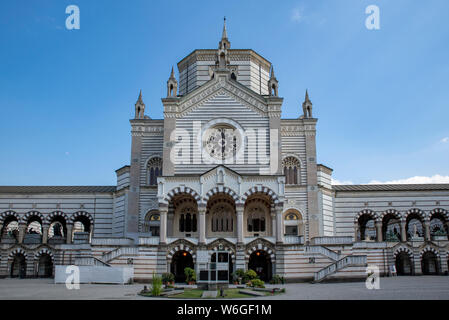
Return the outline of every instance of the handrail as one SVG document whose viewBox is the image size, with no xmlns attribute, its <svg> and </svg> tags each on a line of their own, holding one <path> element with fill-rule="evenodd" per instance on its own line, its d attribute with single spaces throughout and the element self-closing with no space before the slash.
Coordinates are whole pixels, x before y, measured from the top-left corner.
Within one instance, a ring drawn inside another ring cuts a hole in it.
<svg viewBox="0 0 449 320">
<path fill-rule="evenodd" d="M 331 259 L 335 261 L 338 261 L 340 258 L 340 254 L 325 247 L 321 246 L 306 246 L 305 248 L 305 252 L 308 253 L 318 253 L 326 256 Z"/>
<path fill-rule="evenodd" d="M 328 276 L 346 267 L 351 266 L 365 266 L 367 262 L 367 256 L 357 255 L 350 255 L 352 256 L 347 256 L 324 268 L 315 273 L 314 277 L 314 281 L 317 282 L 322 280 Z"/>
</svg>

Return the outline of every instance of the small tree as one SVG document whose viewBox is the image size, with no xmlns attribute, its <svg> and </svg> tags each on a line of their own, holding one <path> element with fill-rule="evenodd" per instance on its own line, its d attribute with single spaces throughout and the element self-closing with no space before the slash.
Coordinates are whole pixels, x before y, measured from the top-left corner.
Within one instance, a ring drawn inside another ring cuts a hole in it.
<svg viewBox="0 0 449 320">
<path fill-rule="evenodd" d="M 160 296 L 162 292 L 162 277 L 155 275 L 157 274 L 153 271 L 152 283 L 151 292 L 152 296 Z"/>
<path fill-rule="evenodd" d="M 175 276 L 171 273 L 163 273 L 162 276 L 162 281 L 164 285 L 168 285 L 174 282 L 175 278 Z"/>
<path fill-rule="evenodd" d="M 258 279 L 258 275 L 257 274 L 254 270 L 250 269 L 246 271 L 243 276 L 243 282 L 246 283 L 254 279 Z"/>
</svg>

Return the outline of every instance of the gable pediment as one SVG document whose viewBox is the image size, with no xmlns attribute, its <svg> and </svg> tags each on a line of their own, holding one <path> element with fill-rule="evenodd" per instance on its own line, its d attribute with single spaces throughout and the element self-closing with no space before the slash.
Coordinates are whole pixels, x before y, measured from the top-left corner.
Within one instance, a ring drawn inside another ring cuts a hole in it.
<svg viewBox="0 0 449 320">
<path fill-rule="evenodd" d="M 165 107 L 165 113 L 167 117 L 183 117 L 196 109 L 208 101 L 218 96 L 226 95 L 239 102 L 243 105 L 263 116 L 268 116 L 268 106 L 264 98 L 236 81 L 230 80 L 223 74 L 201 86 L 184 97 L 180 98 L 175 104 L 170 104 Z"/>
</svg>

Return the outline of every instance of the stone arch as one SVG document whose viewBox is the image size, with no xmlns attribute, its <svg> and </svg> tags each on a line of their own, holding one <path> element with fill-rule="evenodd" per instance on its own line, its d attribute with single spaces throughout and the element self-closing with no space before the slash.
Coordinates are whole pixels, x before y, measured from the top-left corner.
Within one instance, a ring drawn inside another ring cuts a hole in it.
<svg viewBox="0 0 449 320">
<path fill-rule="evenodd" d="M 22 248 L 18 247 L 20 248 L 18 248 L 11 250 L 8 256 L 9 261 L 10 259 L 14 259 L 15 256 L 19 254 L 22 254 L 25 258 L 26 259 L 27 259 L 27 255 L 26 251 Z"/>
<path fill-rule="evenodd" d="M 19 214 L 16 212 L 11 210 L 3 212 L 0 216 L 0 222 L 4 223 L 5 219 L 11 216 L 16 218 L 18 223 L 22 222 L 21 221 L 21 218 Z"/>
<path fill-rule="evenodd" d="M 51 224 L 54 219 L 58 217 L 62 218 L 65 222 L 66 224 L 70 222 L 70 220 L 66 214 L 64 212 L 60 211 L 56 211 L 52 212 L 48 215 L 46 220 L 48 224 Z"/>
<path fill-rule="evenodd" d="M 295 208 L 289 208 L 289 209 L 283 211 L 283 225 L 284 230 L 283 231 L 285 235 L 302 236 L 304 236 L 305 231 L 304 224 L 304 217 L 300 210 Z"/>
<path fill-rule="evenodd" d="M 175 188 L 168 192 L 164 199 L 165 202 L 168 203 L 171 201 L 178 195 L 186 194 L 191 196 L 194 198 L 198 205 L 200 204 L 201 198 L 199 194 L 193 189 L 189 187 L 181 186 Z"/>
<path fill-rule="evenodd" d="M 354 222 L 356 223 L 360 220 L 358 219 L 364 215 L 367 215 L 372 217 L 375 221 L 379 221 L 379 217 L 377 213 L 372 210 L 368 209 L 364 209 L 357 213 L 357 215 L 355 217 Z"/>
<path fill-rule="evenodd" d="M 272 262 L 274 263 L 276 258 L 275 255 L 275 250 L 273 245 L 269 242 L 263 239 L 258 239 L 246 245 L 245 254 L 245 258 L 248 262 L 251 254 L 256 251 L 262 250 L 267 252 L 267 253 L 270 257 Z"/>
<path fill-rule="evenodd" d="M 87 212 L 83 211 L 80 211 L 73 213 L 70 218 L 70 222 L 73 223 L 79 218 L 82 217 L 84 217 L 89 220 L 91 226 L 95 225 L 94 224 L 94 220 L 92 216 Z"/>
<path fill-rule="evenodd" d="M 398 219 L 402 220 L 403 218 L 402 214 L 398 211 L 394 209 L 388 209 L 384 211 L 379 215 L 379 220 L 382 221 L 385 216 L 390 215 L 391 215 Z"/>
<path fill-rule="evenodd" d="M 446 210 L 441 208 L 437 208 L 430 211 L 429 216 L 430 220 L 434 215 L 439 214 L 445 218 L 447 222 L 448 220 L 449 222 L 449 211 Z"/>
<path fill-rule="evenodd" d="M 168 263 L 171 263 L 173 256 L 179 251 L 185 251 L 191 254 L 193 259 L 194 263 L 196 262 L 196 254 L 194 250 L 194 244 L 189 242 L 185 240 L 179 240 L 170 245 L 167 250 L 167 254 L 166 256 Z"/>
<path fill-rule="evenodd" d="M 23 216 L 22 221 L 26 223 L 28 223 L 29 219 L 33 217 L 38 217 L 41 221 L 43 223 L 45 222 L 45 218 L 44 218 L 43 214 L 37 211 L 29 211 Z"/>
<path fill-rule="evenodd" d="M 438 250 L 432 247 L 428 246 L 424 248 L 420 251 L 419 256 L 419 258 L 422 259 L 423 255 L 427 252 L 431 252 L 435 254 L 437 258 L 440 258 L 440 255 Z"/>
<path fill-rule="evenodd" d="M 406 212 L 405 216 L 406 220 L 410 215 L 414 214 L 420 216 L 422 220 L 423 223 L 427 218 L 428 217 L 425 212 L 420 209 L 416 208 L 412 208 Z"/>
<path fill-rule="evenodd" d="M 235 263 L 235 260 L 236 252 L 233 244 L 224 239 L 217 239 L 208 245 L 208 249 L 213 251 L 215 252 L 219 250 L 222 251 L 227 251 L 231 257 L 233 263 Z M 221 250 L 220 248 L 221 245 Z"/>
<path fill-rule="evenodd" d="M 410 258 L 411 259 L 415 258 L 414 257 L 413 251 L 410 248 L 404 247 L 401 246 L 394 251 L 393 256 L 395 258 L 401 253 L 406 253 Z"/>
<path fill-rule="evenodd" d="M 235 191 L 228 187 L 215 187 L 208 191 L 204 197 L 204 202 L 206 202 L 207 203 L 212 196 L 219 194 L 225 194 L 233 198 L 236 203 L 239 201 L 239 197 Z"/>
<path fill-rule="evenodd" d="M 35 253 L 34 258 L 35 261 L 39 260 L 40 257 L 44 254 L 46 254 L 50 256 L 52 261 L 54 262 L 55 258 L 54 259 L 54 254 L 47 248 L 43 248 Z"/>
<path fill-rule="evenodd" d="M 271 189 L 265 186 L 264 186 L 258 185 L 260 186 L 255 186 L 251 188 L 244 193 L 242 197 L 242 201 L 245 202 L 250 196 L 262 193 L 263 194 L 267 195 L 271 200 L 276 205 L 281 203 L 276 193 Z"/>
</svg>

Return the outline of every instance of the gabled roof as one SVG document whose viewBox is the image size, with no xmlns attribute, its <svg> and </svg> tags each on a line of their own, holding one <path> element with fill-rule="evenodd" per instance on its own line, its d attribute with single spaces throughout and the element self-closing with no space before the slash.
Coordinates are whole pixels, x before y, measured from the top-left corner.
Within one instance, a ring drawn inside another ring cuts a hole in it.
<svg viewBox="0 0 449 320">
<path fill-rule="evenodd" d="M 0 194 L 10 193 L 19 194 L 37 194 L 52 193 L 54 194 L 61 193 L 112 193 L 116 191 L 116 186 L 0 186 Z"/>
<path fill-rule="evenodd" d="M 338 192 L 346 191 L 350 192 L 351 191 L 359 192 L 368 191 L 444 191 L 449 190 L 449 184 L 381 184 L 377 185 L 373 184 L 371 185 L 333 185 L 332 189 Z"/>
</svg>

